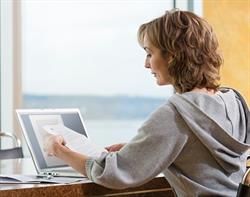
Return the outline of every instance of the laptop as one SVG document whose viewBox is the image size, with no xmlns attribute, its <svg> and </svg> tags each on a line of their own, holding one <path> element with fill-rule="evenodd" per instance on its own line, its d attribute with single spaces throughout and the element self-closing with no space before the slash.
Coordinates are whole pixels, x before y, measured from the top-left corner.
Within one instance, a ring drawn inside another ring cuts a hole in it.
<svg viewBox="0 0 250 197">
<path fill-rule="evenodd" d="M 63 161 L 53 156 L 49 156 L 43 149 L 44 145 L 44 126 L 49 125 L 63 125 L 68 128 L 87 138 L 89 138 L 82 119 L 79 109 L 17 109 L 16 111 L 19 122 L 26 141 L 37 171 L 39 176 L 56 176 L 79 177 L 85 177 L 79 173 L 69 166 Z"/>
</svg>

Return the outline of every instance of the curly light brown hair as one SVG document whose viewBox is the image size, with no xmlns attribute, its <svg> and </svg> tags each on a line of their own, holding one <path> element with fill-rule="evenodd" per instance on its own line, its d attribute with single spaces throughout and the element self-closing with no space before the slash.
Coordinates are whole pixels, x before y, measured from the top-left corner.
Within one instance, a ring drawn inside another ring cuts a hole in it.
<svg viewBox="0 0 250 197">
<path fill-rule="evenodd" d="M 146 34 L 150 43 L 161 50 L 163 57 L 168 57 L 170 60 L 168 66 L 168 73 L 173 79 L 173 85 L 177 93 L 182 93 L 190 91 L 195 88 L 205 88 L 216 91 L 219 87 L 220 74 L 219 71 L 222 63 L 222 59 L 218 51 L 218 41 L 210 25 L 203 19 L 191 12 L 176 10 L 167 11 L 164 15 L 140 26 L 138 33 L 138 40 L 140 45 L 144 48 L 144 38 Z"/>
</svg>

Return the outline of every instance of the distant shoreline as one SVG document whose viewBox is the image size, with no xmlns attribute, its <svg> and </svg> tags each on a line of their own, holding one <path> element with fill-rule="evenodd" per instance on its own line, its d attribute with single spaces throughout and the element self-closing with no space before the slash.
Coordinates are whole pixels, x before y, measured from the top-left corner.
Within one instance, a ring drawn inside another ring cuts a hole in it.
<svg viewBox="0 0 250 197">
<path fill-rule="evenodd" d="M 104 96 L 82 95 L 40 95 L 24 94 L 23 99 L 23 107 L 26 108 L 79 108 L 82 114 L 87 119 L 100 119 L 115 120 L 113 119 L 121 120 L 144 119 L 153 111 L 158 107 L 166 102 L 168 98 L 158 98 L 135 96 L 125 96 L 120 95 L 116 96 Z"/>
</svg>

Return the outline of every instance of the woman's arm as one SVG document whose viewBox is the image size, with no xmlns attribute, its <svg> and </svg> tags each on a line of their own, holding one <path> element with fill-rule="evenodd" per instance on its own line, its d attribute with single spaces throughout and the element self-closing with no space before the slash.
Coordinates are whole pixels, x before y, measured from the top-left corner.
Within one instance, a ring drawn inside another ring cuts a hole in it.
<svg viewBox="0 0 250 197">
<path fill-rule="evenodd" d="M 65 142 L 63 137 L 59 135 L 51 135 L 47 138 L 46 143 L 46 144 L 44 148 L 48 155 L 52 155 L 57 157 L 61 159 L 67 163 L 69 165 L 82 174 L 86 176 L 85 163 L 88 158 L 88 157 L 84 155 L 73 151 L 67 147 L 65 146 Z"/>
<path fill-rule="evenodd" d="M 66 143 L 64 139 L 61 135 L 49 135 L 46 139 L 46 143 L 44 149 L 48 154 L 48 155 L 55 156 L 66 162 L 67 164 L 71 166 L 76 170 L 82 174 L 84 174 L 86 176 L 87 176 L 85 167 L 85 163 L 88 158 L 88 157 L 82 154 L 76 152 L 70 149 L 66 146 L 65 145 Z M 109 152 L 113 152 L 118 151 L 125 145 L 125 143 L 121 143 L 119 144 L 115 144 L 106 148 Z"/>
<path fill-rule="evenodd" d="M 184 121 L 168 105 L 164 105 L 153 113 L 151 115 L 138 131 L 137 135 L 118 151 L 112 152 L 105 154 L 98 158 L 91 158 L 86 160 L 86 171 L 89 178 L 94 182 L 109 188 L 121 189 L 138 186 L 152 179 L 165 169 L 176 159 L 188 140 L 188 135 L 186 132 L 186 124 L 180 124 Z"/>
<path fill-rule="evenodd" d="M 86 157 L 88 156 L 76 153 L 66 147 L 62 136 L 57 136 L 57 139 L 53 138 L 53 145 L 51 150 L 45 151 L 62 159 L 75 169 L 88 177 L 94 182 L 103 186 L 116 189 L 121 189 L 138 186 L 152 179 L 153 178 L 165 169 L 172 163 L 182 150 L 186 143 L 188 138 L 187 134 L 181 131 L 186 129 L 179 129 L 181 132 L 177 132 L 176 128 L 179 128 L 182 120 L 179 120 L 174 111 L 166 105 L 153 113 L 151 116 L 143 125 L 139 130 L 138 133 L 129 143 L 122 147 L 118 146 L 108 147 L 111 152 L 102 154 L 100 157 L 96 158 Z M 112 152 L 112 149 L 119 149 L 119 151 Z"/>
</svg>

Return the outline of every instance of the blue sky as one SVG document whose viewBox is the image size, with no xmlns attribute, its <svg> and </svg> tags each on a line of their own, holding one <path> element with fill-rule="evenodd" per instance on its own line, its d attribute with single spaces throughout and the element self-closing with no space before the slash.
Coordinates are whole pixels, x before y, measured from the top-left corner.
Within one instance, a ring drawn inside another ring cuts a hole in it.
<svg viewBox="0 0 250 197">
<path fill-rule="evenodd" d="M 78 0 L 68 1 L 64 0 L 44 1 L 24 0 L 22 9 L 22 45 L 23 88 L 25 93 L 44 94 L 78 94 L 111 95 L 133 95 L 160 97 L 164 97 L 170 94 L 173 90 L 169 87 L 158 87 L 154 78 L 150 71 L 144 68 L 145 52 L 140 47 L 137 42 L 137 32 L 138 28 L 141 24 L 161 15 L 172 6 L 172 1 L 105 1 L 90 1 Z"/>
</svg>

